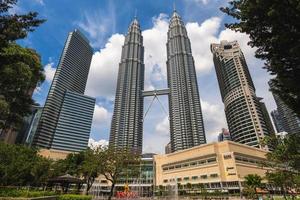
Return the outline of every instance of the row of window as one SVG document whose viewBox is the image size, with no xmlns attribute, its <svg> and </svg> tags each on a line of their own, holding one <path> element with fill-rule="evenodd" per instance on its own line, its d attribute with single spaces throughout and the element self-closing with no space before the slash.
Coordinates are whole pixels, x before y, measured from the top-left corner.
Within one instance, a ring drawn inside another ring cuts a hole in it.
<svg viewBox="0 0 300 200">
<path fill-rule="evenodd" d="M 182 177 L 178 178 L 177 177 L 177 182 L 187 181 L 192 180 L 204 179 L 213 178 L 217 178 L 220 176 L 216 173 L 212 173 L 214 174 L 206 175 L 206 174 L 198 176 L 185 177 L 181 178 Z M 174 177 L 173 179 L 164 179 L 163 182 L 166 183 L 171 182 L 175 182 L 175 181 Z"/>
<path fill-rule="evenodd" d="M 203 165 L 212 164 L 217 162 L 216 157 L 210 157 L 212 158 L 202 159 L 200 160 L 186 161 L 179 163 L 174 164 L 165 166 L 163 166 L 163 171 L 174 170 L 183 168 L 194 167 Z"/>
</svg>

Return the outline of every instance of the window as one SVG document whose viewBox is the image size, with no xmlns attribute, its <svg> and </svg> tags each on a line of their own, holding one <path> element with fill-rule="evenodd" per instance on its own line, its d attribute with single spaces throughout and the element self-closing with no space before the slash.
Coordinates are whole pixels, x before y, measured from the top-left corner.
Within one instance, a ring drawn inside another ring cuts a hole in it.
<svg viewBox="0 0 300 200">
<path fill-rule="evenodd" d="M 211 158 L 206 161 L 209 163 L 211 163 L 216 162 L 216 158 Z"/>
<path fill-rule="evenodd" d="M 163 182 L 166 183 L 169 181 L 166 179 L 164 179 Z"/>
<path fill-rule="evenodd" d="M 230 155 L 225 155 L 223 156 L 225 160 L 226 159 L 231 159 L 231 155 L 229 154 Z"/>
<path fill-rule="evenodd" d="M 182 181 L 182 178 L 177 178 L 178 183 L 179 182 Z"/>
<path fill-rule="evenodd" d="M 200 177 L 197 176 L 192 176 L 192 180 L 196 180 Z"/>
<path fill-rule="evenodd" d="M 210 174 L 210 177 L 213 178 L 217 178 L 218 176 L 218 174 L 216 173 L 212 174 Z"/>
<path fill-rule="evenodd" d="M 189 180 L 189 177 L 184 177 L 184 181 L 185 181 Z"/>
<path fill-rule="evenodd" d="M 201 175 L 201 177 L 200 175 L 201 179 L 207 179 L 207 175 Z"/>
</svg>

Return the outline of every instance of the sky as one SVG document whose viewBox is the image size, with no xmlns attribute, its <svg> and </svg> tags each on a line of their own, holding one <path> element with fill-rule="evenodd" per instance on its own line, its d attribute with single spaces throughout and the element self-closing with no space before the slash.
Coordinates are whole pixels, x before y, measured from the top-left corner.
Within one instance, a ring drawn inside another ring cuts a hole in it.
<svg viewBox="0 0 300 200">
<path fill-rule="evenodd" d="M 45 71 L 46 79 L 44 83 L 36 88 L 33 97 L 39 104 L 44 105 L 68 32 L 77 29 L 81 30 L 89 40 L 94 51 L 87 83 L 85 94 L 96 98 L 96 102 L 89 143 L 95 145 L 108 143 L 111 120 L 113 111 L 118 67 L 121 55 L 121 48 L 130 23 L 136 13 L 141 26 L 145 51 L 145 90 L 162 89 L 167 87 L 166 66 L 166 47 L 168 24 L 174 6 L 184 22 L 191 42 L 193 56 L 195 61 L 195 65 L 203 115 L 205 131 L 207 142 L 217 141 L 217 136 L 221 129 L 227 127 L 224 111 L 224 106 L 221 98 L 210 49 L 210 43 L 220 43 L 221 40 L 238 41 L 244 54 L 256 88 L 256 94 L 264 99 L 269 112 L 275 108 L 275 104 L 267 84 L 270 77 L 263 67 L 264 62 L 254 57 L 255 49 L 247 45 L 249 38 L 246 34 L 237 33 L 225 28 L 224 24 L 233 20 L 221 12 L 219 8 L 228 4 L 228 0 L 87 0 L 19 0 L 18 4 L 9 12 L 14 13 L 24 13 L 30 11 L 38 11 L 40 18 L 48 20 L 25 38 L 17 42 L 23 46 L 36 49 L 41 56 L 43 66 Z M 144 119 L 143 152 L 164 153 L 164 147 L 170 141 L 168 114 L 168 100 L 166 96 L 159 96 L 159 101 L 155 100 Z M 146 97 L 144 103 L 144 113 L 148 108 L 153 97 Z"/>
</svg>

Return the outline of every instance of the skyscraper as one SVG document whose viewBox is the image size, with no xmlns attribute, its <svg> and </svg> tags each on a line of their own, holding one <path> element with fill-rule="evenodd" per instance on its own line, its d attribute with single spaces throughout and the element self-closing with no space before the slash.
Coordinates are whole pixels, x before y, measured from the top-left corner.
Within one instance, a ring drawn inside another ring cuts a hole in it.
<svg viewBox="0 0 300 200">
<path fill-rule="evenodd" d="M 89 44 L 89 42 L 79 30 L 75 30 L 70 32 L 67 39 L 51 86 L 45 104 L 38 127 L 37 131 L 34 138 L 33 145 L 48 149 L 57 147 L 58 143 L 65 142 L 66 147 L 73 145 L 75 152 L 83 146 L 79 142 L 87 143 L 86 135 L 90 133 L 90 129 L 86 128 L 86 126 L 91 127 L 91 120 L 85 121 L 75 121 L 81 118 L 85 119 L 85 115 L 89 116 L 93 114 L 94 105 L 90 102 L 92 101 L 90 97 L 83 96 L 85 89 L 93 51 Z M 74 98 L 72 104 L 69 99 L 72 94 L 78 94 L 78 98 Z M 68 148 L 64 150 L 72 151 L 72 149 Z M 83 123 L 83 126 L 79 126 L 78 123 Z M 83 104 L 84 100 L 89 104 Z M 61 141 L 57 140 L 60 136 Z M 62 127 L 64 131 L 60 132 Z M 86 114 L 85 111 L 91 112 Z M 64 124 L 64 120 L 69 122 L 65 123 Z"/>
<path fill-rule="evenodd" d="M 167 69 L 169 93 L 169 108 L 170 122 L 171 148 L 172 152 L 189 148 L 206 143 L 202 114 L 199 96 L 197 80 L 193 57 L 192 54 L 190 41 L 187 35 L 187 32 L 184 24 L 177 12 L 174 11 L 170 21 L 168 33 L 167 48 Z"/>
<path fill-rule="evenodd" d="M 143 38 L 141 34 L 141 30 L 137 19 L 134 19 L 129 27 L 122 50 L 121 61 L 119 65 L 119 68 L 117 84 L 115 100 L 114 111 L 112 119 L 109 145 L 118 148 L 128 148 L 138 153 L 142 153 L 143 115 L 143 98 L 142 93 L 144 86 L 144 55 Z"/>
<path fill-rule="evenodd" d="M 224 104 L 226 117 L 231 137 L 233 141 L 256 147 L 263 148 L 260 143 L 260 140 L 266 135 L 270 135 L 271 133 L 267 124 L 261 102 L 261 98 L 257 97 L 255 93 L 255 88 L 253 83 L 247 66 L 246 61 L 237 41 L 230 42 L 224 41 L 219 44 L 211 44 L 211 49 L 213 56 L 216 71 L 221 94 L 222 100 Z"/>
<path fill-rule="evenodd" d="M 218 139 L 219 142 L 227 140 L 231 140 L 231 136 L 229 131 L 227 129 L 223 128 L 222 127 L 222 131 L 220 134 L 219 132 Z"/>
<path fill-rule="evenodd" d="M 19 132 L 17 138 L 16 143 L 25 144 L 31 146 L 32 142 L 33 139 L 36 132 L 37 128 L 42 112 L 43 107 L 42 107 L 38 105 L 32 105 L 31 107 L 31 111 L 30 115 L 24 117 L 23 119 L 23 123 L 22 127 Z"/>
<path fill-rule="evenodd" d="M 278 133 L 283 132 L 285 131 L 283 125 L 283 120 L 278 111 L 279 110 L 273 110 L 271 113 L 272 118 L 275 126 L 276 130 Z"/>
<path fill-rule="evenodd" d="M 291 110 L 277 94 L 273 93 L 273 96 L 275 100 L 277 107 L 278 114 L 280 118 L 282 123 L 282 127 L 285 132 L 293 134 L 300 134 L 300 121 L 299 117 L 297 117 L 296 113 Z M 272 82 L 270 80 L 269 84 L 271 88 L 272 86 Z M 276 123 L 275 121 L 274 123 Z"/>
</svg>

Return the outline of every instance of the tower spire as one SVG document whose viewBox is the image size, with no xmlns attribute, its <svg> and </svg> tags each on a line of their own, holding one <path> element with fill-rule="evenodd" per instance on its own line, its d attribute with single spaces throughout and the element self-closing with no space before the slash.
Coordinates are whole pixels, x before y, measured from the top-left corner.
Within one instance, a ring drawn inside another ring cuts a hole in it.
<svg viewBox="0 0 300 200">
<path fill-rule="evenodd" d="M 173 12 L 176 12 L 176 5 L 174 0 L 173 5 Z"/>
<path fill-rule="evenodd" d="M 135 9 L 134 19 L 137 19 L 137 9 Z"/>
</svg>

